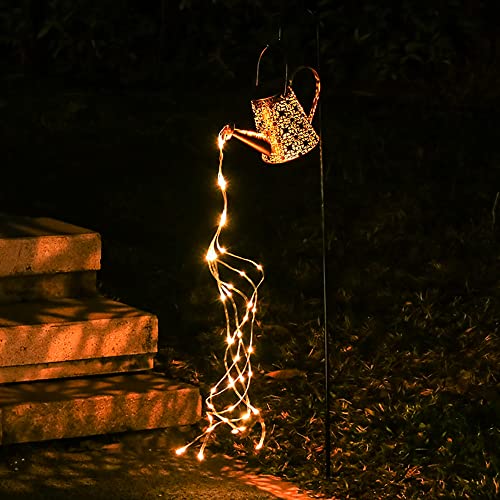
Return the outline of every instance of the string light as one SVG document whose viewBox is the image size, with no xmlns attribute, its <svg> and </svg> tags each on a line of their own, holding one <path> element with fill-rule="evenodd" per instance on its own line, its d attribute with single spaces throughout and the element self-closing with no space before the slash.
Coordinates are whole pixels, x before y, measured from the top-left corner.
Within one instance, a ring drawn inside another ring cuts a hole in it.
<svg viewBox="0 0 500 500">
<path fill-rule="evenodd" d="M 261 449 L 265 439 L 265 424 L 258 409 L 251 404 L 249 396 L 250 383 L 253 375 L 251 361 L 251 356 L 254 352 L 254 325 L 256 317 L 258 297 L 258 289 L 264 278 L 264 271 L 262 265 L 228 251 L 221 245 L 219 240 L 222 230 L 228 223 L 227 183 L 222 170 L 224 145 L 231 137 L 230 127 L 225 126 L 218 135 L 219 163 L 217 182 L 223 197 L 223 207 L 217 229 L 210 243 L 205 257 L 209 270 L 216 282 L 226 321 L 226 348 L 224 356 L 225 373 L 210 390 L 205 402 L 207 410 L 206 414 L 209 424 L 201 434 L 188 444 L 176 450 L 177 455 L 182 454 L 191 446 L 201 440 L 201 445 L 197 457 L 200 461 L 204 459 L 204 451 L 210 437 L 218 426 L 223 424 L 229 426 L 233 434 L 241 434 L 253 425 L 248 423 L 251 418 L 260 425 L 261 432 L 255 450 Z"/>
</svg>

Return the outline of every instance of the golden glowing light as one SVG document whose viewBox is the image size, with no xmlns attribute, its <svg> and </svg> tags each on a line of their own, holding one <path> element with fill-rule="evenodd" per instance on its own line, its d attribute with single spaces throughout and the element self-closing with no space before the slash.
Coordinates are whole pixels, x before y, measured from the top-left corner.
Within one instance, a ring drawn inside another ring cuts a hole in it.
<svg viewBox="0 0 500 500">
<path fill-rule="evenodd" d="M 261 450 L 265 437 L 265 424 L 258 409 L 251 404 L 249 396 L 250 382 L 252 378 L 251 355 L 254 351 L 254 325 L 256 317 L 258 297 L 258 289 L 265 277 L 262 265 L 228 251 L 219 242 L 222 229 L 227 223 L 228 204 L 226 188 L 227 182 L 222 173 L 224 143 L 232 137 L 231 127 L 225 126 L 218 135 L 219 159 L 217 182 L 222 194 L 223 206 L 217 229 L 210 243 L 205 258 L 210 272 L 216 283 L 226 322 L 225 330 L 226 340 L 226 350 L 224 356 L 225 372 L 216 384 L 212 386 L 205 401 L 207 418 L 209 423 L 204 432 L 185 446 L 176 450 L 177 455 L 181 455 L 192 445 L 201 441 L 201 446 L 197 455 L 199 461 L 203 460 L 208 440 L 218 426 L 224 424 L 229 426 L 233 434 L 239 434 L 252 427 L 252 420 L 260 425 L 260 438 L 254 449 Z M 233 414 L 237 411 L 238 416 Z"/>
<path fill-rule="evenodd" d="M 223 192 L 226 188 L 226 184 L 227 185 L 226 181 L 223 176 L 222 173 L 219 173 L 218 178 L 218 184 L 222 191 L 223 189 Z"/>
<path fill-rule="evenodd" d="M 223 227 L 226 224 L 227 220 L 227 214 L 225 210 L 224 210 L 221 215 L 220 218 L 219 227 Z"/>
<path fill-rule="evenodd" d="M 210 262 L 210 261 L 214 261 L 217 257 L 217 255 L 214 249 L 210 247 L 206 255 L 206 260 Z"/>
</svg>

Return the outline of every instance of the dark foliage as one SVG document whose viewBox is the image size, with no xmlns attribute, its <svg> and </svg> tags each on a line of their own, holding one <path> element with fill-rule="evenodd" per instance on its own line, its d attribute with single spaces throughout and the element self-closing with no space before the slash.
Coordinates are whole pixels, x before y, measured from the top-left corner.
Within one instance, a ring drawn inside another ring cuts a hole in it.
<svg viewBox="0 0 500 500">
<path fill-rule="evenodd" d="M 471 95 L 497 94 L 498 83 L 499 39 L 494 21 L 499 15 L 496 0 L 436 0 L 389 2 L 373 2 L 320 0 L 316 2 L 303 0 L 266 2 L 245 0 L 177 1 L 158 0 L 151 2 L 128 0 L 95 2 L 88 0 L 25 0 L 13 7 L 5 0 L 0 3 L 0 48 L 3 72 L 11 77 L 17 74 L 59 74 L 74 82 L 102 86 L 191 86 L 195 88 L 208 82 L 230 85 L 248 81 L 248 60 L 254 61 L 263 46 L 276 39 L 281 25 L 282 40 L 292 65 L 316 63 L 316 27 L 319 26 L 323 76 L 336 86 L 372 91 L 376 82 L 390 83 L 395 81 L 415 89 L 442 93 L 459 102 Z"/>
</svg>

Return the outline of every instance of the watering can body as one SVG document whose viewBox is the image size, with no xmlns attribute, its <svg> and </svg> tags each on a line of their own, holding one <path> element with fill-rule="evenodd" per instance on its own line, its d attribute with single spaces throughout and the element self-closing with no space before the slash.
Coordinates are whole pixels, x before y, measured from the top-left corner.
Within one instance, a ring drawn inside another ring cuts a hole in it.
<svg viewBox="0 0 500 500">
<path fill-rule="evenodd" d="M 255 121 L 256 131 L 227 128 L 223 129 L 226 137 L 234 137 L 261 152 L 263 161 L 270 164 L 280 164 L 293 160 L 310 152 L 319 143 L 319 137 L 312 125 L 313 120 L 320 94 L 320 81 L 318 73 L 313 68 L 306 66 L 300 66 L 292 75 L 290 79 L 286 84 L 283 92 L 269 97 L 252 100 L 251 105 Z M 293 80 L 297 72 L 304 69 L 311 71 L 315 80 L 315 93 L 310 111 L 306 113 L 292 88 Z"/>
</svg>

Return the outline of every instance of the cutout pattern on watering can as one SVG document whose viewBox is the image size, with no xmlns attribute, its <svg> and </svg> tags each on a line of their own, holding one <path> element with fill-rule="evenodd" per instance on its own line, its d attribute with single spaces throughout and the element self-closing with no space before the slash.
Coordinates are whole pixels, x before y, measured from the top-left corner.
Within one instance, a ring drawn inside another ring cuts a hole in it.
<svg viewBox="0 0 500 500">
<path fill-rule="evenodd" d="M 297 69 L 288 84 L 284 93 L 270 97 L 251 101 L 257 132 L 266 137 L 271 147 L 271 154 L 262 154 L 263 161 L 274 164 L 287 162 L 295 159 L 311 151 L 319 143 L 319 137 L 311 123 L 313 119 L 319 98 L 320 88 L 320 81 L 318 73 L 312 68 L 304 66 Z M 301 69 L 308 69 L 314 74 L 316 85 L 316 90 L 311 109 L 308 115 L 306 115 L 291 86 L 293 82 L 293 78 Z"/>
</svg>

